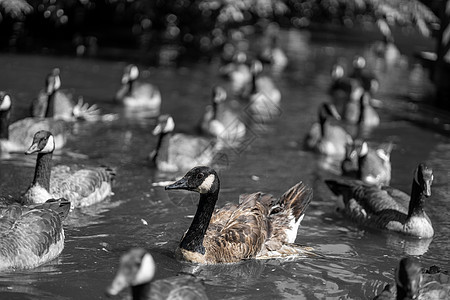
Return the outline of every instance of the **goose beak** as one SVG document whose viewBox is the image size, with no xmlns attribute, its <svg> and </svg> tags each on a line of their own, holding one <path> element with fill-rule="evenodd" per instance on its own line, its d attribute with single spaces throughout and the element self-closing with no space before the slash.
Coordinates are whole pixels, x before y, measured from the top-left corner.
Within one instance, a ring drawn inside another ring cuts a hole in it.
<svg viewBox="0 0 450 300">
<path fill-rule="evenodd" d="M 118 294 L 129 285 L 126 278 L 123 274 L 119 273 L 120 274 L 117 274 L 113 281 L 107 288 L 105 291 L 105 293 L 108 297 L 117 295 Z"/>
<path fill-rule="evenodd" d="M 165 186 L 165 190 L 170 190 L 181 189 L 190 190 L 187 179 L 184 177 L 172 184 L 167 186 Z"/>
<path fill-rule="evenodd" d="M 26 152 L 25 150 L 25 154 L 29 155 L 39 151 L 38 144 L 39 143 L 33 143 L 29 148 Z"/>
</svg>

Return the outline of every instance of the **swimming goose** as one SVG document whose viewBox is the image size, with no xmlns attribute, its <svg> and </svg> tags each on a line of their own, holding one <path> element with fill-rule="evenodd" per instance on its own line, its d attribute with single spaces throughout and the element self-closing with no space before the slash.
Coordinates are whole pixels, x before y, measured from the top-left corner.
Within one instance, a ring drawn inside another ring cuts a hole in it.
<svg viewBox="0 0 450 300">
<path fill-rule="evenodd" d="M 158 142 L 156 148 L 149 156 L 149 157 L 160 171 L 169 172 L 185 171 L 199 164 L 209 164 L 213 159 L 219 144 L 214 140 L 203 137 L 189 135 L 181 133 L 173 133 L 175 126 L 173 119 L 170 115 L 161 115 L 158 119 L 158 123 L 153 131 L 153 135 L 159 136 Z"/>
<path fill-rule="evenodd" d="M 231 87 L 233 92 L 238 95 L 242 93 L 246 86 L 250 83 L 252 79 L 252 75 L 250 69 L 250 68 L 247 64 L 247 56 L 245 52 L 239 51 L 233 56 L 232 61 L 220 67 L 219 72 L 224 77 L 229 79 L 231 83 Z"/>
<path fill-rule="evenodd" d="M 122 78 L 122 87 L 116 92 L 115 100 L 122 103 L 126 107 L 132 109 L 145 109 L 154 112 L 155 115 L 158 115 L 160 111 L 161 101 L 161 94 L 159 89 L 154 85 L 147 82 L 138 81 L 139 74 L 139 70 L 137 66 L 133 64 L 131 64 L 125 67 Z"/>
<path fill-rule="evenodd" d="M 281 47 L 279 41 L 279 37 L 276 32 L 271 34 L 269 38 L 269 45 L 263 48 L 259 55 L 259 59 L 264 63 L 269 64 L 274 72 L 281 72 L 287 65 L 289 61 L 287 56 Z"/>
<path fill-rule="evenodd" d="M 364 90 L 368 92 L 373 96 L 379 89 L 379 82 L 376 75 L 372 72 L 368 70 L 366 66 L 367 64 L 366 59 L 363 57 L 358 55 L 354 57 L 353 64 L 353 71 L 350 77 L 359 80 Z"/>
<path fill-rule="evenodd" d="M 201 131 L 206 134 L 232 142 L 240 139 L 246 134 L 246 126 L 240 119 L 239 115 L 234 111 L 230 107 L 226 106 L 226 102 L 227 94 L 224 88 L 220 86 L 213 87 L 212 100 L 212 105 L 207 107 L 201 122 Z"/>
<path fill-rule="evenodd" d="M 396 269 L 395 276 L 396 285 L 392 285 L 388 284 L 381 293 L 374 298 L 374 300 L 401 300 L 424 299 L 435 300 L 442 299 L 442 300 L 450 298 L 450 287 L 448 274 L 444 273 L 437 269 L 438 274 L 427 274 L 428 270 L 424 271 L 421 267 L 420 262 L 415 257 L 409 256 L 411 257 L 405 257 L 400 260 L 398 268 Z M 445 281 L 444 282 L 441 278 L 442 276 Z"/>
<path fill-rule="evenodd" d="M 330 103 L 323 103 L 319 108 L 319 117 L 318 115 L 319 122 L 314 123 L 311 128 L 305 139 L 305 144 L 306 148 L 311 149 L 319 153 L 329 156 L 340 157 L 344 158 L 346 151 L 346 145 L 352 143 L 352 138 L 343 128 L 337 125 L 330 124 L 330 117 L 333 117 L 339 121 L 341 118 L 334 105 Z"/>
<path fill-rule="evenodd" d="M 384 186 L 380 187 L 366 184 L 357 180 L 326 180 L 325 182 L 334 194 L 338 196 L 342 194 L 345 207 L 345 212 L 351 219 L 359 224 L 370 227 L 387 230 L 421 238 L 430 238 L 434 235 L 434 231 L 430 219 L 424 211 L 424 205 L 425 199 L 431 196 L 431 186 L 433 179 L 432 170 L 422 163 L 416 168 L 412 185 L 411 196 L 401 191 L 388 186 Z"/>
<path fill-rule="evenodd" d="M 279 116 L 280 112 L 281 96 L 281 92 L 270 77 L 261 75 L 263 69 L 263 65 L 259 60 L 255 60 L 252 64 L 251 69 L 252 79 L 247 91 L 244 91 L 242 97 L 248 101 L 248 111 L 256 121 L 267 121 Z"/>
<path fill-rule="evenodd" d="M 389 185 L 391 177 L 391 169 L 390 154 L 393 146 L 392 142 L 381 146 L 377 149 L 369 148 L 367 142 L 356 140 L 346 149 L 346 156 L 341 165 L 343 175 L 353 177 L 363 181 L 364 183 L 378 185 L 376 184 Z"/>
<path fill-rule="evenodd" d="M 199 166 L 192 169 L 181 179 L 174 183 L 165 187 L 166 190 L 182 189 L 200 193 L 200 198 L 196 214 L 188 230 L 183 236 L 177 250 L 177 255 L 188 261 L 205 264 L 230 263 L 252 258 L 260 259 L 277 258 L 288 256 L 316 256 L 307 247 L 303 247 L 293 244 L 297 236 L 298 227 L 312 198 L 312 190 L 301 182 L 292 187 L 278 199 L 270 195 L 259 192 L 240 196 L 239 205 L 227 204 L 223 208 L 214 210 L 219 195 L 220 185 L 219 177 L 213 168 Z"/>
<path fill-rule="evenodd" d="M 153 281 L 156 270 L 156 265 L 151 254 L 144 249 L 140 248 L 134 248 L 122 255 L 117 273 L 111 284 L 107 288 L 105 293 L 109 296 L 114 296 L 118 294 L 127 287 L 131 287 L 133 300 L 142 300 L 146 299 L 159 300 L 179 300 L 183 299 L 192 300 L 208 300 L 202 280 L 198 279 L 192 275 L 182 275 Z"/>
<path fill-rule="evenodd" d="M 64 238 L 63 221 L 69 213 L 71 203 L 63 199 L 56 200 L 52 199 L 44 203 L 35 205 L 25 206 L 17 204 L 0 205 L 0 271 L 15 269 L 29 269 L 37 267 L 58 257 L 64 247 Z"/>
<path fill-rule="evenodd" d="M 359 116 L 357 123 L 359 126 L 368 127 L 375 127 L 379 125 L 380 123 L 380 118 L 377 112 L 374 108 L 371 103 L 371 97 L 370 93 L 366 92 L 361 95 L 360 101 Z"/>
<path fill-rule="evenodd" d="M 55 142 L 55 149 L 60 149 L 65 145 L 69 128 L 65 122 L 61 120 L 56 120 L 48 118 L 25 118 L 10 124 L 10 118 L 12 103 L 10 95 L 4 92 L 0 92 L 0 153 L 23 152 L 27 150 L 34 135 L 39 130 L 49 130 L 54 132 Z"/>
<path fill-rule="evenodd" d="M 45 84 L 45 89 L 39 92 L 37 98 L 33 99 L 31 107 L 31 116 L 40 118 L 47 117 L 57 119 L 61 119 L 65 121 L 73 121 L 77 119 L 82 119 L 89 120 L 98 118 L 99 111 L 95 105 L 89 106 L 86 102 L 85 104 L 80 96 L 76 104 L 72 94 L 60 90 L 61 85 L 60 72 L 59 68 L 54 68 L 51 73 L 47 76 Z"/>
<path fill-rule="evenodd" d="M 51 198 L 64 198 L 71 202 L 73 208 L 88 206 L 102 201 L 112 194 L 112 186 L 115 175 L 115 171 L 108 167 L 86 167 L 78 165 L 58 165 L 52 168 L 52 157 L 55 146 L 53 135 L 47 131 L 38 131 L 34 136 L 32 144 L 26 152 L 26 154 L 30 154 L 37 153 L 37 157 L 34 178 L 31 185 L 23 196 L 23 202 L 27 204 L 34 203 L 41 203 Z"/>
</svg>

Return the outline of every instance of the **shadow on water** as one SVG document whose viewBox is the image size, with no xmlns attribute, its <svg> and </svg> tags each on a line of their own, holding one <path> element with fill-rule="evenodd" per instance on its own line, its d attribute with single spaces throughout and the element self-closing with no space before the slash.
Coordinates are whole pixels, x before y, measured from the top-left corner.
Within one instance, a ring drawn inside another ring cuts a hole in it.
<svg viewBox="0 0 450 300">
<path fill-rule="evenodd" d="M 164 278 L 185 272 L 194 273 L 205 280 L 210 299 L 306 298 L 311 299 L 369 299 L 382 290 L 385 284 L 393 280 L 393 271 L 400 257 L 407 254 L 419 256 L 425 264 L 450 265 L 448 237 L 450 233 L 450 223 L 444 213 L 450 193 L 450 140 L 432 127 L 425 128 L 418 123 L 400 120 L 396 117 L 403 112 L 404 100 L 398 100 L 408 91 L 408 66 L 402 66 L 385 73 L 379 70 L 383 88 L 377 96 L 385 106 L 379 109 L 382 125 L 369 133 L 370 141 L 376 144 L 391 140 L 397 145 L 392 153 L 392 186 L 410 192 L 413 170 L 419 161 L 426 161 L 434 170 L 433 196 L 426 203 L 426 212 L 433 221 L 436 233 L 433 240 L 415 240 L 357 227 L 335 209 L 339 204 L 322 180 L 339 176 L 339 165 L 334 161 L 327 161 L 303 149 L 302 142 L 312 123 L 316 121 L 319 104 L 329 99 L 326 92 L 330 83 L 329 71 L 333 63 L 341 56 L 350 61 L 354 54 L 368 50 L 364 45 L 351 45 L 309 41 L 307 37 L 295 32 L 288 32 L 285 39 L 291 63 L 285 72 L 274 78 L 282 93 L 282 104 L 279 117 L 267 124 L 250 127 L 244 144 L 223 153 L 216 162 L 222 187 L 217 206 L 238 201 L 239 194 L 258 191 L 268 192 L 278 196 L 301 179 L 314 188 L 314 198 L 298 232 L 297 243 L 313 247 L 328 258 L 322 259 L 248 261 L 224 266 L 199 266 L 177 261 L 173 253 L 179 240 L 192 221 L 199 195 L 185 192 L 167 193 L 162 186 L 182 175 L 155 171 L 147 157 L 157 143 L 151 132 L 156 123 L 154 118 L 137 118 L 126 113 L 111 101 L 119 85 L 124 62 L 73 59 L 61 57 L 0 55 L 2 88 L 10 91 L 16 101 L 13 118 L 17 119 L 26 115 L 30 101 L 43 86 L 45 75 L 55 66 L 61 67 L 62 87 L 72 89 L 90 103 L 97 103 L 104 113 L 118 114 L 117 121 L 77 124 L 76 132 L 61 155 L 55 155 L 55 163 L 75 163 L 112 165 L 118 170 L 112 199 L 91 207 L 73 211 L 66 223 L 66 240 L 64 252 L 57 260 L 34 270 L 3 273 L 0 277 L 0 298 L 15 299 L 104 299 L 103 291 L 115 274 L 120 255 L 131 247 L 140 246 L 150 250 L 157 264 L 157 278 Z M 177 131 L 194 132 L 205 106 L 210 103 L 211 86 L 218 84 L 227 85 L 217 74 L 217 65 L 197 64 L 176 69 L 150 69 L 147 78 L 160 87 L 163 98 L 162 111 L 174 117 Z M 8 195 L 19 195 L 32 181 L 35 156 L 24 157 L 17 153 L 9 160 L 0 160 L 0 190 Z M 415 69 L 415 85 L 422 80 L 426 85 L 426 74 L 418 75 Z M 424 120 L 430 115 L 415 111 Z"/>
</svg>

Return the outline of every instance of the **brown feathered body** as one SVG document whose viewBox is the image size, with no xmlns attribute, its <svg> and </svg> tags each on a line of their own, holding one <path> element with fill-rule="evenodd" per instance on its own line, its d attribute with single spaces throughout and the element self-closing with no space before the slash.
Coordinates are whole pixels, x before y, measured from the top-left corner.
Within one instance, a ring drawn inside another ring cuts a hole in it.
<svg viewBox="0 0 450 300">
<path fill-rule="evenodd" d="M 278 199 L 269 194 L 265 194 L 260 192 L 251 194 L 241 195 L 239 205 L 228 204 L 214 212 L 203 240 L 204 254 L 184 249 L 182 247 L 178 248 L 178 253 L 186 260 L 203 264 L 232 263 L 251 258 L 261 259 L 310 254 L 307 247 L 302 247 L 293 244 L 297 235 L 297 229 L 312 198 L 312 189 L 300 182 L 294 186 Z"/>
</svg>

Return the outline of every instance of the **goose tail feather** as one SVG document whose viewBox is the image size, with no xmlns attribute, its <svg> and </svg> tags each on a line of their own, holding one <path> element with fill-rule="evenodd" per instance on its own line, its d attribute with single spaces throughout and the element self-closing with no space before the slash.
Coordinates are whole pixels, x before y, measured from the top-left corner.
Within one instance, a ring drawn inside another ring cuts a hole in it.
<svg viewBox="0 0 450 300">
<path fill-rule="evenodd" d="M 279 204 L 282 208 L 283 206 L 285 210 L 290 210 L 296 221 L 303 216 L 305 212 L 313 197 L 313 190 L 302 182 L 299 182 L 287 191 L 280 197 Z"/>
</svg>

